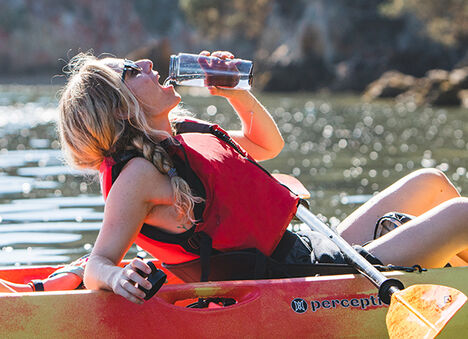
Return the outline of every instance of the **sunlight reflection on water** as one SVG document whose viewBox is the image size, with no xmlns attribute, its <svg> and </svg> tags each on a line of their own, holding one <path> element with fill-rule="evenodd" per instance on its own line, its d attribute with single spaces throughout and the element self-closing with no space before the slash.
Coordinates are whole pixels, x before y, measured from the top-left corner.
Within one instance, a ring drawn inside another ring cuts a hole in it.
<svg viewBox="0 0 468 339">
<path fill-rule="evenodd" d="M 54 233 L 48 232 L 44 233 L 38 232 L 20 232 L 18 233 L 12 232 L 8 233 L 4 233 L 0 239 L 0 246 L 4 246 L 20 244 L 28 243 L 29 244 L 53 244 L 58 243 L 62 244 L 64 243 L 78 241 L 83 237 L 79 234 L 59 233 Z"/>
<path fill-rule="evenodd" d="M 304 94 L 264 94 L 258 96 L 275 118 L 286 142 L 285 148 L 277 158 L 263 163 L 270 171 L 291 174 L 299 178 L 311 193 L 311 209 L 324 220 L 335 226 L 353 210 L 392 182 L 415 169 L 434 166 L 445 172 L 462 193 L 468 191 L 467 155 L 468 145 L 465 141 L 468 130 L 466 110 L 455 108 L 417 108 L 411 104 L 394 104 L 386 101 L 371 104 L 360 102 L 357 97 L 323 96 Z M 58 263 L 70 261 L 90 251 L 103 217 L 103 200 L 94 174 L 73 170 L 63 165 L 54 123 L 57 114 L 55 88 L 27 86 L 0 86 L 0 265 Z M 195 89 L 197 96 L 184 96 L 184 107 L 193 112 L 196 117 L 218 123 L 227 129 L 240 128 L 239 120 L 223 98 L 210 97 L 201 89 Z M 134 256 L 137 250 L 133 247 L 128 257 Z"/>
</svg>

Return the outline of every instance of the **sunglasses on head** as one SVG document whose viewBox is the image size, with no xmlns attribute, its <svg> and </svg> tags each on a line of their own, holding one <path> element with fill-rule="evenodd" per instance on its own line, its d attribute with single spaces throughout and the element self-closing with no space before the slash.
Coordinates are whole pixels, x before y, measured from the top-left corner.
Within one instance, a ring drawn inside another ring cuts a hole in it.
<svg viewBox="0 0 468 339">
<path fill-rule="evenodd" d="M 133 76 L 141 72 L 142 70 L 143 69 L 139 66 L 133 61 L 126 59 L 124 59 L 124 63 L 121 77 L 122 83 L 123 81 L 124 83 L 127 72 L 129 72 L 129 74 Z"/>
</svg>

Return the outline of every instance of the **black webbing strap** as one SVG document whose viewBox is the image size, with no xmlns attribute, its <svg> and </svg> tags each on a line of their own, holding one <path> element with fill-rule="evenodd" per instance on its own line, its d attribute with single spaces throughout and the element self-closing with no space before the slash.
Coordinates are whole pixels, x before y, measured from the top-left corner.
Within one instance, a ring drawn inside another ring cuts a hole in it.
<svg viewBox="0 0 468 339">
<path fill-rule="evenodd" d="M 212 250 L 212 240 L 210 236 L 203 232 L 199 232 L 200 236 L 200 250 L 201 272 L 201 277 L 200 282 L 204 282 L 208 281 L 208 279 L 210 271 L 210 258 Z"/>
<path fill-rule="evenodd" d="M 286 230 L 277 246 L 273 252 L 270 256 L 273 259 L 279 262 L 283 261 L 283 260 L 291 250 L 295 243 L 298 238 L 295 234 L 288 230 Z"/>
<path fill-rule="evenodd" d="M 267 274 L 267 257 L 261 252 L 257 249 L 256 248 L 255 258 L 254 275 L 254 279 L 258 280 L 259 279 L 265 279 Z"/>
<path fill-rule="evenodd" d="M 44 286 L 42 281 L 40 280 L 30 280 L 32 281 L 28 283 L 32 288 L 34 292 L 40 291 L 44 291 Z"/>
</svg>

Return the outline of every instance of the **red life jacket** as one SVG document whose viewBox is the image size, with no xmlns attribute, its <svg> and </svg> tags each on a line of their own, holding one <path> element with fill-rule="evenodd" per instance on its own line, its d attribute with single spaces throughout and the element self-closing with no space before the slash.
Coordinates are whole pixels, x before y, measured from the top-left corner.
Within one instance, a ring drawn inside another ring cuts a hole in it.
<svg viewBox="0 0 468 339">
<path fill-rule="evenodd" d="M 282 185 L 251 158 L 222 130 L 217 125 L 200 125 L 195 121 L 184 121 L 182 130 L 187 130 L 187 126 L 209 133 L 183 133 L 173 137 L 181 144 L 168 146 L 167 151 L 173 159 L 177 158 L 192 170 L 202 183 L 206 196 L 201 220 L 197 222 L 188 243 L 191 244 L 198 234 L 205 233 L 211 238 L 213 249 L 223 252 L 251 248 L 256 248 L 268 257 L 274 251 L 296 211 L 299 198 Z M 168 264 L 177 264 L 199 258 L 198 245 L 187 248 L 172 240 L 159 241 L 140 233 L 137 237 L 136 243 L 155 257 Z M 129 159 L 120 160 L 115 157 L 105 159 L 101 166 L 101 178 L 102 190 L 105 198 L 122 167 Z M 155 231 L 156 227 L 148 226 Z M 179 235 L 169 235 L 175 238 Z"/>
</svg>

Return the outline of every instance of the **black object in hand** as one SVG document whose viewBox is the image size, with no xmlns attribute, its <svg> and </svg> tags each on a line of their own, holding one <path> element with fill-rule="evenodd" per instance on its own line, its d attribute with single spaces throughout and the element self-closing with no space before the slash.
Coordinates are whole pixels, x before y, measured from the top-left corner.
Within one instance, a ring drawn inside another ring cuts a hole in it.
<svg viewBox="0 0 468 339">
<path fill-rule="evenodd" d="M 137 273 L 138 273 L 147 279 L 153 286 L 148 290 L 142 287 L 143 286 L 138 286 L 139 289 L 146 293 L 144 300 L 148 300 L 156 294 L 156 293 L 162 286 L 166 280 L 167 276 L 164 272 L 156 267 L 151 261 L 146 264 L 151 267 L 151 272 L 149 275 L 142 271 L 137 269 Z"/>
</svg>

